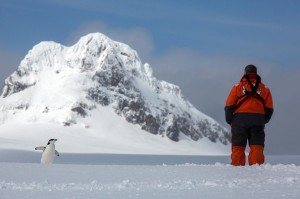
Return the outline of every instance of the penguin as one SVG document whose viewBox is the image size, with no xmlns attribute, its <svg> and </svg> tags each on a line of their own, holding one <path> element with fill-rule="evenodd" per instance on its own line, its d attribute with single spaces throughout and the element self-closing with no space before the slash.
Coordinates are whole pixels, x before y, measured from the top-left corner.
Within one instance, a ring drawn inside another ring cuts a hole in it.
<svg viewBox="0 0 300 199">
<path fill-rule="evenodd" d="M 59 156 L 59 155 L 58 151 L 55 150 L 55 146 L 54 143 L 58 140 L 56 139 L 50 139 L 48 142 L 47 146 L 46 147 L 40 146 L 41 147 L 36 147 L 35 150 L 43 150 L 43 153 L 41 159 L 41 163 L 44 164 L 48 165 L 53 163 L 55 155 L 58 156 Z"/>
</svg>

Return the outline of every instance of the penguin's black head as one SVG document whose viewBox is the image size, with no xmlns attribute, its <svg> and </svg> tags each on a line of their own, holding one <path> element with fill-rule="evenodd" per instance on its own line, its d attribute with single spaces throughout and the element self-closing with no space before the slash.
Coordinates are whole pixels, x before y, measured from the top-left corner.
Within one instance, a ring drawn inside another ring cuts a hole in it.
<svg viewBox="0 0 300 199">
<path fill-rule="evenodd" d="M 49 143 L 54 143 L 58 140 L 56 139 L 51 139 L 49 140 L 47 145 L 51 144 Z"/>
</svg>

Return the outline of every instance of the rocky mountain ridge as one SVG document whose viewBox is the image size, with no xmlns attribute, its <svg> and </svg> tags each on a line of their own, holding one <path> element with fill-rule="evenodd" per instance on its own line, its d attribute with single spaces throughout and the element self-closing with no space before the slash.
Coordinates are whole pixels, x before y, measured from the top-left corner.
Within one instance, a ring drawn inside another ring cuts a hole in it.
<svg viewBox="0 0 300 199">
<path fill-rule="evenodd" d="M 101 107 L 108 107 L 123 119 L 130 123 L 137 125 L 146 132 L 167 137 L 174 141 L 180 141 L 180 137 L 184 135 L 195 141 L 208 138 L 211 142 L 219 142 L 225 145 L 229 144 L 230 138 L 229 132 L 214 120 L 199 111 L 183 97 L 179 87 L 164 81 L 157 80 L 153 75 L 151 66 L 147 63 L 143 64 L 135 51 L 125 44 L 114 41 L 99 32 L 83 36 L 75 45 L 69 47 L 53 42 L 43 42 L 33 47 L 26 56 L 16 71 L 6 79 L 0 101 L 0 125 L 21 115 L 31 122 L 49 122 L 56 123 L 66 126 L 76 125 L 81 118 L 93 117 L 93 111 Z M 87 124 L 85 128 L 93 128 Z"/>
</svg>

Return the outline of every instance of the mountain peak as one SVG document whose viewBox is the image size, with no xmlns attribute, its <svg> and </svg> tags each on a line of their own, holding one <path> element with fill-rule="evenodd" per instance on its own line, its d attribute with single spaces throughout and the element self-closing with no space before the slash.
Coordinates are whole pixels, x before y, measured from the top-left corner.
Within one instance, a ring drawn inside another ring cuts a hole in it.
<svg viewBox="0 0 300 199">
<path fill-rule="evenodd" d="M 199 111 L 183 97 L 179 87 L 164 81 L 160 81 L 155 78 L 151 66 L 147 63 L 143 64 L 139 58 L 137 52 L 125 44 L 114 41 L 100 33 L 92 33 L 80 38 L 77 43 L 69 47 L 53 42 L 43 42 L 33 47 L 25 57 L 16 71 L 6 79 L 0 103 L 1 112 L 0 117 L 0 125 L 4 123 L 22 118 L 23 120 L 37 123 L 42 122 L 60 124 L 64 126 L 71 126 L 86 123 L 92 119 L 97 120 L 96 115 L 101 115 L 101 111 L 108 109 L 118 116 L 120 121 L 125 121 L 149 133 L 169 138 L 174 141 L 180 141 L 182 136 L 186 136 L 190 139 L 196 141 L 203 139 L 228 145 L 230 137 L 226 129 L 209 117 Z M 87 127 L 94 128 L 89 124 L 83 124 Z"/>
<path fill-rule="evenodd" d="M 77 43 L 77 45 L 85 45 L 87 46 L 94 43 L 94 44 L 97 43 L 101 45 L 104 44 L 112 44 L 116 41 L 114 41 L 105 35 L 101 33 L 97 32 L 95 33 L 91 33 L 81 37 Z"/>
</svg>

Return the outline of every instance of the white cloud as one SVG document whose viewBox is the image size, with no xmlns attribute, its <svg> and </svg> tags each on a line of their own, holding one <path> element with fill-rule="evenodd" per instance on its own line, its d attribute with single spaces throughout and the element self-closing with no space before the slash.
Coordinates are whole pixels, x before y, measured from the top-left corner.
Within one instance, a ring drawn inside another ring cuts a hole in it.
<svg viewBox="0 0 300 199">
<path fill-rule="evenodd" d="M 243 74 L 244 67 L 248 64 L 254 64 L 259 67 L 259 71 L 263 77 L 269 74 L 271 64 L 252 58 L 239 57 L 230 55 L 212 55 L 190 49 L 177 49 L 170 51 L 153 61 L 152 65 L 154 69 L 154 75 L 160 79 L 164 79 L 174 83 L 180 85 L 183 91 L 192 102 L 200 109 L 204 109 L 206 113 L 210 113 L 206 110 L 212 110 L 208 107 L 216 107 L 215 105 L 221 103 L 224 107 L 224 102 L 231 87 L 238 82 Z"/>
<path fill-rule="evenodd" d="M 22 53 L 7 51 L 0 50 L 0 61 L 1 59 L 0 66 L 0 72 L 1 70 L 0 77 L 0 81 L 1 79 L 0 85 L 5 85 L 4 84 L 4 80 L 12 73 L 16 70 L 20 63 L 23 55 Z M 1 87 L 3 86 L 0 86 Z"/>
<path fill-rule="evenodd" d="M 263 81 L 272 91 L 275 111 L 272 120 L 266 127 L 266 152 L 270 154 L 299 154 L 298 140 L 300 139 L 300 127 L 298 124 L 300 109 L 299 103 L 300 101 L 299 85 L 300 69 L 289 69 L 274 62 L 269 62 L 251 57 L 238 57 L 230 55 L 210 55 L 190 49 L 174 49 L 160 56 L 160 57 L 150 62 L 154 69 L 154 75 L 159 79 L 163 79 L 180 86 L 185 97 L 201 111 L 215 119 L 226 127 L 231 128 L 225 123 L 224 114 L 225 101 L 232 86 L 239 81 L 243 74 L 243 70 L 246 65 L 251 63 L 257 66 Z"/>
<path fill-rule="evenodd" d="M 79 39 L 81 37 L 89 33 L 100 32 L 106 35 L 112 39 L 126 44 L 130 46 L 137 51 L 139 55 L 143 62 L 148 62 L 152 55 L 154 50 L 154 46 L 152 38 L 146 30 L 142 28 L 136 27 L 131 28 L 127 29 L 119 28 L 114 28 L 109 26 L 101 21 L 92 21 L 90 22 L 86 22 L 81 24 L 76 30 L 71 33 L 67 42 L 70 45 L 76 43 Z"/>
</svg>

